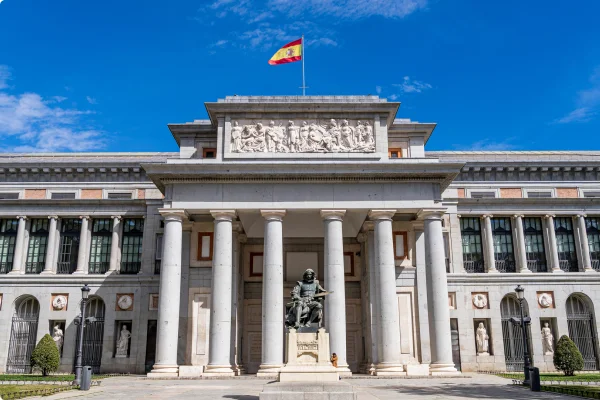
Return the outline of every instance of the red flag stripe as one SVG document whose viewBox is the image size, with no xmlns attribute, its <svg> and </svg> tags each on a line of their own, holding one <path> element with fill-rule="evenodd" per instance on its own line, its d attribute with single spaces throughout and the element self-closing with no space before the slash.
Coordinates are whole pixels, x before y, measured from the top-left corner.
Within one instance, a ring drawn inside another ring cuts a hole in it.
<svg viewBox="0 0 600 400">
<path fill-rule="evenodd" d="M 275 65 L 299 61 L 302 59 L 302 56 L 296 56 L 294 57 L 285 58 L 281 59 L 272 61 L 269 61 L 270 66 L 271 65 Z"/>
<path fill-rule="evenodd" d="M 285 48 L 297 45 L 301 45 L 302 43 L 302 38 L 300 39 L 298 39 L 283 46 L 282 48 Z"/>
</svg>

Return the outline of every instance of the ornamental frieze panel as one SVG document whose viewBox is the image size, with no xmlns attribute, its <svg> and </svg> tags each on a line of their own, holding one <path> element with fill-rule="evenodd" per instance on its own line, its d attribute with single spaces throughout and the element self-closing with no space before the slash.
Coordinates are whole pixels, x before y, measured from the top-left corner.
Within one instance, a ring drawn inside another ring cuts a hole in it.
<svg viewBox="0 0 600 400">
<path fill-rule="evenodd" d="M 231 126 L 230 153 L 370 153 L 375 152 L 375 140 L 373 122 L 366 120 L 329 119 L 327 120 L 300 120 L 296 121 L 288 120 L 254 121 L 248 121 L 244 124 L 239 121 L 233 120 Z"/>
</svg>

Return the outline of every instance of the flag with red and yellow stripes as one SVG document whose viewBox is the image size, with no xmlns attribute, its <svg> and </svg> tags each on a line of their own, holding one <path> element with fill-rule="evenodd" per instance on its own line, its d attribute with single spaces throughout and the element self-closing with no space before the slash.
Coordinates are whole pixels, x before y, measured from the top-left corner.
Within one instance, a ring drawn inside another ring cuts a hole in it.
<svg viewBox="0 0 600 400">
<path fill-rule="evenodd" d="M 268 62 L 271 65 L 275 65 L 293 62 L 302 60 L 302 38 L 289 43 L 285 45 L 274 54 Z"/>
</svg>

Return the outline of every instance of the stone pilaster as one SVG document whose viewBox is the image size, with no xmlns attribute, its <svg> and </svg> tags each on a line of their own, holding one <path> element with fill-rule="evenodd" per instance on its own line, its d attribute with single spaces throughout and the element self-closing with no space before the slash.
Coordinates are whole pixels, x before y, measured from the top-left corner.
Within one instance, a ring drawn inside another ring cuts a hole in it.
<svg viewBox="0 0 600 400">
<path fill-rule="evenodd" d="M 41 274 L 55 274 L 56 259 L 55 252 L 56 247 L 57 231 L 57 226 L 58 216 L 54 215 L 48 217 L 50 221 L 49 226 L 48 240 L 46 250 L 46 256 L 44 269 Z"/>
<path fill-rule="evenodd" d="M 514 215 L 513 222 L 515 226 L 516 232 L 517 251 L 518 255 L 517 262 L 518 272 L 523 273 L 531 273 L 532 271 L 528 269 L 524 229 L 523 224 L 523 215 Z"/>
<path fill-rule="evenodd" d="M 484 247 L 485 255 L 484 260 L 486 267 L 486 271 L 489 273 L 498 273 L 495 263 L 495 257 L 493 235 L 491 221 L 492 215 L 483 215 L 482 217 L 484 225 L 485 249 Z"/>
<path fill-rule="evenodd" d="M 112 216 L 113 224 L 111 246 L 110 263 L 108 272 L 106 273 L 111 273 L 120 269 L 119 267 L 120 255 L 120 242 L 122 226 L 121 221 L 121 216 Z"/>
<path fill-rule="evenodd" d="M 23 274 L 23 269 L 25 250 L 24 245 L 25 247 L 26 226 L 27 216 L 17 216 L 18 222 L 17 234 L 13 259 L 13 263 L 12 267 L 11 274 Z"/>
<path fill-rule="evenodd" d="M 261 364 L 257 376 L 263 376 L 276 375 L 283 365 L 284 343 L 284 322 L 283 267 L 283 243 L 282 220 L 286 213 L 286 210 L 261 210 L 261 214 L 265 219 L 263 277 L 262 300 L 262 351 Z"/>
<path fill-rule="evenodd" d="M 581 261 L 583 265 L 584 272 L 596 272 L 592 267 L 589 247 L 589 243 L 585 219 L 586 215 L 578 215 L 573 218 L 576 220 L 580 244 L 581 256 Z"/>
<path fill-rule="evenodd" d="M 565 272 L 560 269 L 560 264 L 558 254 L 557 243 L 555 231 L 554 220 L 554 215 L 545 215 L 546 225 L 546 229 L 548 236 L 550 248 L 549 250 L 550 254 L 550 259 L 553 273 L 560 273 Z"/>
</svg>

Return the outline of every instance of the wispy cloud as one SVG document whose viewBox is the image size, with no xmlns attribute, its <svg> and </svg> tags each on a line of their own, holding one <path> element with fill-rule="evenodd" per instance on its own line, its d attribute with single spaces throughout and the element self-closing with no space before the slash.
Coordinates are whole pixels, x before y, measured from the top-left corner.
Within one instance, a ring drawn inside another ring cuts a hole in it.
<svg viewBox="0 0 600 400">
<path fill-rule="evenodd" d="M 488 139 L 483 139 L 474 143 L 466 147 L 454 145 L 456 150 L 471 151 L 504 151 L 517 150 L 519 147 L 511 142 L 515 139 L 513 138 L 509 138 L 501 141 L 499 141 Z"/>
<path fill-rule="evenodd" d="M 293 16 L 301 15 L 306 13 L 316 16 L 330 16 L 346 20 L 354 20 L 374 16 L 379 16 L 387 18 L 403 18 L 416 11 L 427 8 L 427 0 L 323 0 L 268 0 L 269 7 L 283 13 Z"/>
<path fill-rule="evenodd" d="M 90 96 L 86 96 L 86 101 L 87 99 L 88 103 L 93 105 L 97 104 L 97 100 L 94 98 Z"/>
<path fill-rule="evenodd" d="M 393 84 L 393 86 L 398 88 L 401 92 L 406 93 L 420 93 L 424 91 L 432 88 L 431 84 L 421 81 L 412 79 L 408 76 L 404 76 L 402 83 L 397 84 Z"/>
<path fill-rule="evenodd" d="M 8 66 L 4 65 L 0 65 L 0 90 L 8 88 L 8 81 L 10 80 L 12 75 Z"/>
<path fill-rule="evenodd" d="M 0 138 L 14 138 L 18 144 L 1 147 L 0 151 L 25 151 L 36 152 L 59 151 L 81 151 L 92 150 L 105 147 L 104 133 L 88 124 L 85 117 L 93 113 L 93 111 L 63 108 L 56 104 L 67 99 L 60 96 L 56 96 L 45 99 L 37 93 L 24 93 L 16 94 L 8 92 L 8 88 L 5 86 L 0 89 Z M 0 66 L 0 70 L 8 70 L 8 66 Z"/>
<path fill-rule="evenodd" d="M 587 122 L 595 118 L 600 112 L 600 67 L 599 65 L 592 73 L 589 79 L 591 86 L 590 88 L 577 92 L 576 104 L 576 108 L 561 118 L 555 120 L 554 123 L 562 124 L 573 123 L 582 123 Z"/>
</svg>

